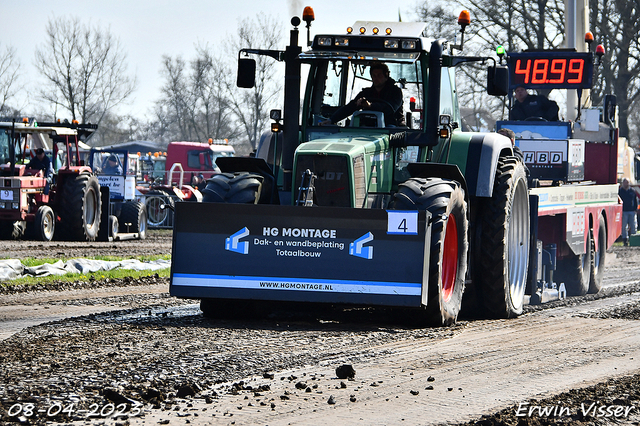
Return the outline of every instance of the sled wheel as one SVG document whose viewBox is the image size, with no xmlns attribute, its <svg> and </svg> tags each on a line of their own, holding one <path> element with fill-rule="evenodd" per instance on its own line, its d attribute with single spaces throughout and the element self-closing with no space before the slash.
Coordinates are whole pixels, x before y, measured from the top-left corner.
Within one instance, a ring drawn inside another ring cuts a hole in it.
<svg viewBox="0 0 640 426">
<path fill-rule="evenodd" d="M 599 292 L 602 287 L 602 281 L 604 272 L 606 257 L 607 234 L 605 217 L 601 214 L 599 218 L 598 235 L 597 243 L 593 238 L 591 243 L 593 255 L 593 262 L 591 270 L 588 293 L 591 294 L 595 294 Z"/>
<path fill-rule="evenodd" d="M 590 287 L 590 280 L 592 272 L 594 268 L 593 249 L 592 244 L 593 244 L 591 232 L 587 233 L 586 253 L 578 255 L 573 254 L 563 259 L 558 260 L 556 267 L 556 273 L 554 276 L 554 281 L 559 284 L 564 282 L 567 296 L 581 296 L 586 295 Z"/>
</svg>

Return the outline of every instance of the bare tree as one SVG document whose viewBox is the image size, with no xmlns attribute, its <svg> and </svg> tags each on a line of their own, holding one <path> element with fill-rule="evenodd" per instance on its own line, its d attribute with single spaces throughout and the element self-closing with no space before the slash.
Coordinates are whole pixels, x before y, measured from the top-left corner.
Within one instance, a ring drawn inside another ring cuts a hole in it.
<svg viewBox="0 0 640 426">
<path fill-rule="evenodd" d="M 16 50 L 10 46 L 8 46 L 4 49 L 4 53 L 0 53 L 0 114 L 5 113 L 9 108 L 6 102 L 14 97 L 17 92 L 22 87 L 19 85 L 20 69 L 21 65 L 16 55 Z"/>
<path fill-rule="evenodd" d="M 165 83 L 162 89 L 162 97 L 157 103 L 155 111 L 156 119 L 160 122 L 163 129 L 163 133 L 167 133 L 169 137 L 175 140 L 193 140 L 193 134 L 189 117 L 190 113 L 193 109 L 191 96 L 189 92 L 188 83 L 188 78 L 185 71 L 186 63 L 181 57 L 172 58 L 165 55 L 163 57 L 161 73 L 165 79 Z"/>
<path fill-rule="evenodd" d="M 36 66 L 41 75 L 45 77 L 47 83 L 40 92 L 41 97 L 52 104 L 56 110 L 60 109 L 70 115 L 72 119 L 82 122 L 91 122 L 100 124 L 106 114 L 127 99 L 136 87 L 135 79 L 127 76 L 126 55 L 123 51 L 119 41 L 107 30 L 83 24 L 78 18 L 54 18 L 50 19 L 46 27 L 47 41 L 35 51 Z"/>
<path fill-rule="evenodd" d="M 164 139 L 168 137 L 174 140 L 204 141 L 209 138 L 220 139 L 233 139 L 241 133 L 235 124 L 232 110 L 229 106 L 228 81 L 229 72 L 222 60 L 216 58 L 211 48 L 207 46 L 196 46 L 196 59 L 188 63 L 180 57 L 172 58 L 167 56 L 163 57 L 162 73 L 165 81 L 162 91 L 162 96 L 156 104 L 157 129 L 162 131 Z"/>
<path fill-rule="evenodd" d="M 269 111 L 282 102 L 281 95 L 283 69 L 279 63 L 270 57 L 256 55 L 256 72 L 255 87 L 251 89 L 239 89 L 229 82 L 230 105 L 252 148 L 256 149 L 259 136 L 262 131 L 267 125 L 269 118 Z M 283 25 L 270 16 L 259 15 L 254 19 L 244 19 L 239 22 L 237 35 L 229 40 L 230 50 L 227 55 L 235 60 L 241 48 L 254 49 L 276 49 L 283 40 Z"/>
<path fill-rule="evenodd" d="M 600 104 L 604 95 L 611 93 L 616 94 L 618 106 L 620 135 L 637 139 L 638 133 L 631 135 L 631 130 L 636 128 L 631 125 L 630 112 L 640 108 L 640 0 L 615 0 L 611 1 L 599 0 L 590 0 L 591 16 L 594 16 L 594 36 L 598 43 L 603 44 L 606 52 L 603 64 L 596 68 L 596 76 L 601 77 L 604 83 L 595 85 L 592 95 L 594 104 Z"/>
</svg>

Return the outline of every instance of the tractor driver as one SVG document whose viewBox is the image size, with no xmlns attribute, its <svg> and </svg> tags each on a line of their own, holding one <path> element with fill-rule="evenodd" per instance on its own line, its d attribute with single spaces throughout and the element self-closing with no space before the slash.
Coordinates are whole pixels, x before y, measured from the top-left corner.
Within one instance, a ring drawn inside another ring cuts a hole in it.
<svg viewBox="0 0 640 426">
<path fill-rule="evenodd" d="M 103 174 L 114 175 L 122 175 L 123 171 L 118 161 L 118 158 L 113 154 L 112 154 L 108 157 L 106 166 L 103 169 Z"/>
<path fill-rule="evenodd" d="M 45 153 L 43 148 L 37 148 L 36 151 L 36 156 L 28 162 L 27 168 L 37 170 L 42 170 L 44 177 L 49 181 L 53 173 L 52 163 Z"/>
<path fill-rule="evenodd" d="M 323 121 L 322 125 L 334 124 L 351 115 L 358 110 L 362 109 L 366 110 L 379 111 L 384 113 L 385 122 L 387 125 L 400 126 L 404 125 L 403 104 L 403 95 L 401 89 L 395 85 L 395 80 L 390 77 L 390 72 L 388 66 L 383 63 L 375 62 L 370 67 L 369 71 L 373 83 L 371 87 L 363 89 L 352 101 L 340 108 L 331 115 L 330 119 Z"/>
<path fill-rule="evenodd" d="M 30 161 L 27 166 L 28 169 L 41 170 L 46 180 L 44 191 L 45 196 L 49 193 L 49 188 L 52 178 L 53 173 L 53 169 L 51 161 L 45 153 L 43 148 L 37 148 L 36 151 L 36 156 L 32 159 Z"/>
</svg>

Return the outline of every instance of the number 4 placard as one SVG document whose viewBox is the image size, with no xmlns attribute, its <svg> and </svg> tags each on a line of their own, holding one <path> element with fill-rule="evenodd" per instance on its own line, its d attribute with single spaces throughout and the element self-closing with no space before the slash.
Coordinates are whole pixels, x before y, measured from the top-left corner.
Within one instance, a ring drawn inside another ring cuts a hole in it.
<svg viewBox="0 0 640 426">
<path fill-rule="evenodd" d="M 391 234 L 414 235 L 418 235 L 418 211 L 387 211 L 388 215 L 388 226 L 387 233 Z"/>
</svg>

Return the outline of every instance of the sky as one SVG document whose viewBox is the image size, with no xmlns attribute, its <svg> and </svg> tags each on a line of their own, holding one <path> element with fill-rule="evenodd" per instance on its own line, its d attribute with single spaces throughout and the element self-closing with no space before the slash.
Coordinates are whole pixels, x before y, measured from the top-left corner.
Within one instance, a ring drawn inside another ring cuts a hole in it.
<svg viewBox="0 0 640 426">
<path fill-rule="evenodd" d="M 17 51 L 24 83 L 33 90 L 40 78 L 34 65 L 35 49 L 44 44 L 46 39 L 45 28 L 49 19 L 65 17 L 78 17 L 81 21 L 109 30 L 120 42 L 129 64 L 129 74 L 137 78 L 137 89 L 129 103 L 118 109 L 118 114 L 129 114 L 142 119 L 149 117 L 154 103 L 159 97 L 162 84 L 160 72 L 162 55 L 179 56 L 186 60 L 194 58 L 196 44 L 218 46 L 227 36 L 236 34 L 239 19 L 254 18 L 259 14 L 269 15 L 283 22 L 287 31 L 283 31 L 283 48 L 288 38 L 289 20 L 294 14 L 301 17 L 305 5 L 314 7 L 316 20 L 312 25 L 312 34 L 325 33 L 344 33 L 347 27 L 359 20 L 380 21 L 396 21 L 400 12 L 404 21 L 413 17 L 417 2 L 413 0 L 394 2 L 375 0 L 323 0 L 316 5 L 298 0 L 238 0 L 234 1 L 212 0 L 86 0 L 80 1 L 46 0 L 30 0 L 26 2 L 3 0 L 0 30 L 0 51 L 4 52 L 7 46 L 13 46 Z M 28 111 L 37 105 L 38 100 L 21 97 L 18 106 Z M 304 40 L 306 31 L 302 23 L 300 40 Z"/>
</svg>

